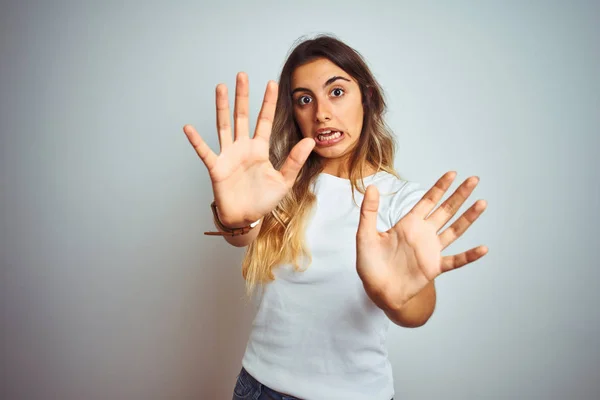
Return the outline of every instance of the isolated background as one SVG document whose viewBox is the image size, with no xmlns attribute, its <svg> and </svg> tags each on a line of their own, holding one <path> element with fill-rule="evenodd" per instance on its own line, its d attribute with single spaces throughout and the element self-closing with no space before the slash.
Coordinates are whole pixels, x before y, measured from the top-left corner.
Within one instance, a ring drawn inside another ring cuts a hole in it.
<svg viewBox="0 0 600 400">
<path fill-rule="evenodd" d="M 412 330 L 391 326 L 389 342 L 397 399 L 600 399 L 600 337 L 598 241 L 600 166 L 595 156 L 600 148 L 600 7 L 598 2 L 504 1 L 409 2 L 401 1 L 308 1 L 298 2 L 266 1 L 104 2 L 24 1 L 2 2 L 0 9 L 0 221 L 1 399 L 230 399 L 255 310 L 244 302 L 240 262 L 244 252 L 202 232 L 213 228 L 209 204 L 213 197 L 208 174 L 181 131 L 184 124 L 193 123 L 216 152 L 214 89 L 222 81 L 233 91 L 237 71 L 246 71 L 250 78 L 253 127 L 267 81 L 277 79 L 287 53 L 300 36 L 332 32 L 363 54 L 388 95 L 388 122 L 398 136 L 397 170 L 407 179 L 430 185 L 447 170 L 457 170 L 459 181 L 476 174 L 482 179 L 471 200 L 486 198 L 489 208 L 466 235 L 444 254 L 452 254 L 483 243 L 490 253 L 480 262 L 437 279 L 438 308 L 427 326 Z"/>
</svg>

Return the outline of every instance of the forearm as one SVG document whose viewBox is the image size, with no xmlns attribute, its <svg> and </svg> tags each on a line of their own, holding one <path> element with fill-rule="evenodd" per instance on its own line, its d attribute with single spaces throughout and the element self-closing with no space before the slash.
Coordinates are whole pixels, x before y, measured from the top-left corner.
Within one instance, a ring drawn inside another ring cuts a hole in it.
<svg viewBox="0 0 600 400">
<path fill-rule="evenodd" d="M 262 218 L 258 225 L 251 230 L 247 233 L 243 235 L 231 236 L 223 236 L 224 239 L 230 244 L 236 247 L 245 247 L 251 244 L 255 239 L 257 237 L 262 225 Z M 219 228 L 218 224 L 214 221 L 216 227 L 221 233 L 223 230 Z"/>
<path fill-rule="evenodd" d="M 419 327 L 425 324 L 432 315 L 435 308 L 436 300 L 436 293 L 433 280 L 416 295 L 409 300 L 398 310 L 384 310 L 385 313 L 391 321 L 400 326 L 411 328 Z"/>
</svg>

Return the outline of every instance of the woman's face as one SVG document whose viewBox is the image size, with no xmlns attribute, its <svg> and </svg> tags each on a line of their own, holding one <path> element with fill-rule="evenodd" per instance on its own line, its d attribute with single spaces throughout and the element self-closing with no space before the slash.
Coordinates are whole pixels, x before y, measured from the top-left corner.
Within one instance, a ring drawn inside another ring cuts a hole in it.
<svg viewBox="0 0 600 400">
<path fill-rule="evenodd" d="M 316 143 L 314 151 L 324 158 L 325 172 L 336 173 L 344 168 L 344 162 L 356 144 L 361 133 L 363 121 L 363 110 L 361 92 L 358 84 L 349 74 L 327 59 L 321 58 L 296 68 L 291 76 L 292 99 L 295 118 L 302 132 L 302 136 L 313 138 Z"/>
</svg>

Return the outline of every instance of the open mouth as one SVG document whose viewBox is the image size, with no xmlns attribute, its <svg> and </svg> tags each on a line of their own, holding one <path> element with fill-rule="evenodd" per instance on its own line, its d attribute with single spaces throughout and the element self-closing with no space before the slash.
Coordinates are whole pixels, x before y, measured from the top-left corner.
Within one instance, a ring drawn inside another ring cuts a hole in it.
<svg viewBox="0 0 600 400">
<path fill-rule="evenodd" d="M 333 144 L 338 142 L 343 139 L 344 135 L 344 133 L 340 131 L 324 131 L 316 136 L 316 144 L 320 145 L 324 145 Z"/>
</svg>

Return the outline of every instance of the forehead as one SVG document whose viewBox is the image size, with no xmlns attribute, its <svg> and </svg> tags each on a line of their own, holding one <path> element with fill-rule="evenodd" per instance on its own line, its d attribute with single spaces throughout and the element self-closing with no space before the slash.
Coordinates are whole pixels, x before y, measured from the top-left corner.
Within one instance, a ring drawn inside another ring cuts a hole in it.
<svg viewBox="0 0 600 400">
<path fill-rule="evenodd" d="M 320 58 L 300 66 L 293 71 L 291 78 L 292 89 L 300 86 L 308 88 L 320 88 L 327 80 L 333 76 L 340 76 L 348 78 L 353 82 L 356 82 L 348 73 L 329 60 L 324 58 Z"/>
</svg>

